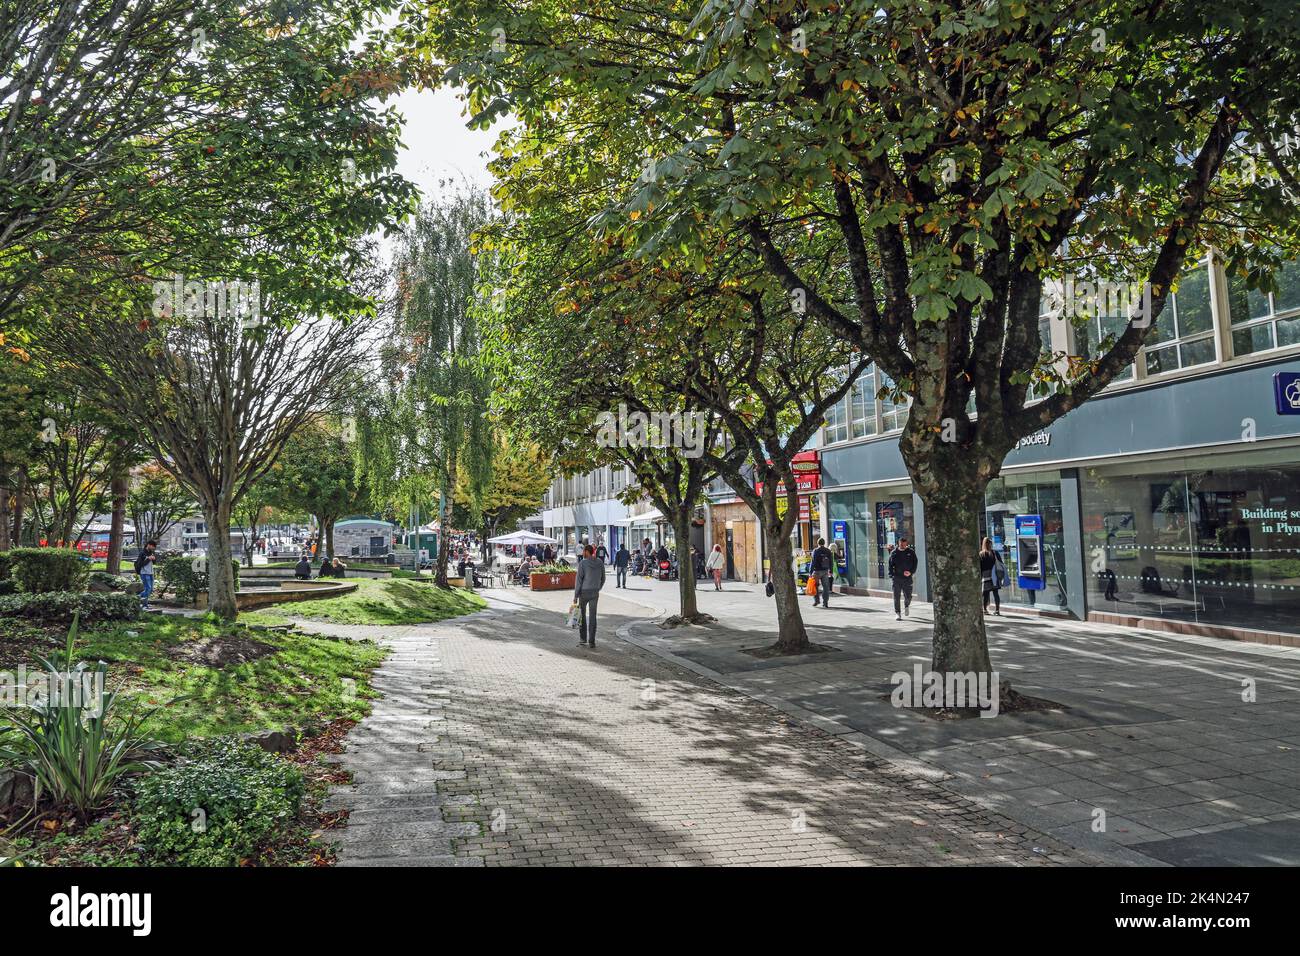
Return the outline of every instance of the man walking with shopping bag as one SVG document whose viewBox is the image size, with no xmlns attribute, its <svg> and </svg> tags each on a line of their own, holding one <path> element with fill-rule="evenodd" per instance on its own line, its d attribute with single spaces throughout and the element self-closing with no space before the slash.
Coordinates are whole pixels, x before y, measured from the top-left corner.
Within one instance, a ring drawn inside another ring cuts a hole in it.
<svg viewBox="0 0 1300 956">
<path fill-rule="evenodd" d="M 810 563 L 810 576 L 813 582 L 814 606 L 818 606 L 819 600 L 824 608 L 829 608 L 829 601 L 833 585 L 835 566 L 835 558 L 833 552 L 825 546 L 825 538 L 818 538 L 816 548 L 813 552 Z"/>
<path fill-rule="evenodd" d="M 575 580 L 575 600 L 578 604 L 580 640 L 578 646 L 595 647 L 596 613 L 599 593 L 605 582 L 605 564 L 594 556 L 594 547 L 588 544 L 583 551 L 583 556 L 578 562 Z"/>
</svg>

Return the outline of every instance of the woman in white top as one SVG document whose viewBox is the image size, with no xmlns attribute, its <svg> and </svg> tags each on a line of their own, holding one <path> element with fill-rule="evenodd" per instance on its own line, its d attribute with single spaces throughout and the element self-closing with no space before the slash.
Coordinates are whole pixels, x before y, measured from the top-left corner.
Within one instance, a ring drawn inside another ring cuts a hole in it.
<svg viewBox="0 0 1300 956">
<path fill-rule="evenodd" d="M 714 579 L 715 583 L 715 589 L 721 591 L 722 587 L 721 583 L 724 563 L 725 559 L 720 544 L 715 544 L 705 564 L 706 569 Z"/>
</svg>

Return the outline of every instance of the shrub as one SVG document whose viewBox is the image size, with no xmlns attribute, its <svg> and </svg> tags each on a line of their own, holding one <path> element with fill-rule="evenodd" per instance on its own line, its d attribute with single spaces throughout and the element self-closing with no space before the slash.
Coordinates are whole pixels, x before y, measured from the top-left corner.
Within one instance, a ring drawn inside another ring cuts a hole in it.
<svg viewBox="0 0 1300 956">
<path fill-rule="evenodd" d="M 14 617 L 49 623 L 69 624 L 78 614 L 84 623 L 110 621 L 130 621 L 138 619 L 140 612 L 139 599 L 133 595 L 118 593 L 87 593 L 51 592 L 37 594 L 17 593 L 0 597 L 0 617 Z"/>
<path fill-rule="evenodd" d="M 4 579 L 0 579 L 0 596 L 14 594 L 17 590 L 16 585 L 12 580 Z"/>
<path fill-rule="evenodd" d="M 192 866 L 234 866 L 257 852 L 258 848 L 298 815 L 305 788 L 301 772 L 292 764 L 257 747 L 225 737 L 213 742 L 192 756 L 138 781 L 132 815 L 142 844 L 155 862 Z"/>
<path fill-rule="evenodd" d="M 5 581 L 10 578 L 12 561 L 10 556 L 11 552 L 0 552 L 0 581 Z"/>
<path fill-rule="evenodd" d="M 199 593 L 208 590 L 208 576 L 206 572 L 197 572 L 193 570 L 194 558 L 180 557 L 172 557 L 164 560 L 157 565 L 157 573 L 162 578 L 164 592 L 169 592 L 182 604 L 193 604 Z M 240 564 L 237 559 L 232 559 L 236 591 L 239 587 Z"/>
<path fill-rule="evenodd" d="M 18 548 L 8 552 L 11 563 L 11 576 L 17 586 L 17 591 L 35 594 L 65 591 L 78 591 L 83 588 L 89 565 L 76 550 L 64 548 Z"/>
<path fill-rule="evenodd" d="M 8 717 L 13 729 L 8 742 L 0 747 L 0 765 L 17 770 L 33 778 L 35 805 L 47 792 L 57 806 L 71 806 L 84 822 L 92 811 L 105 802 L 120 779 L 130 773 L 155 769 L 160 765 L 145 757 L 163 745 L 142 735 L 141 728 L 151 712 L 140 713 L 136 708 L 120 715 L 119 695 L 106 690 L 107 664 L 101 661 L 92 667 L 84 662 L 72 664 L 79 619 L 74 617 L 67 639 L 64 658 L 59 664 L 38 656 L 44 671 L 44 689 L 36 705 L 9 709 Z"/>
</svg>

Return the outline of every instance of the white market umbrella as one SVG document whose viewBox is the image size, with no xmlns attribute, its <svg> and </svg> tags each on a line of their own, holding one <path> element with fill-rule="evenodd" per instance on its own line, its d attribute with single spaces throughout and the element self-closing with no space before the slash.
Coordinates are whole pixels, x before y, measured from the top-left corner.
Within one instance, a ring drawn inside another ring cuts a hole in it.
<svg viewBox="0 0 1300 956">
<path fill-rule="evenodd" d="M 488 539 L 488 544 L 503 545 L 553 544 L 559 543 L 556 539 L 528 531 L 518 531 Z"/>
</svg>

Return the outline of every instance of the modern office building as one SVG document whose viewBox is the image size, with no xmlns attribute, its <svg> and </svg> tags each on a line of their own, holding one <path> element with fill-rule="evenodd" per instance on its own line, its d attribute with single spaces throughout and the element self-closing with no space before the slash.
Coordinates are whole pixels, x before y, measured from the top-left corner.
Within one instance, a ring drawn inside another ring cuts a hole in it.
<svg viewBox="0 0 1300 956">
<path fill-rule="evenodd" d="M 993 539 L 1016 578 L 1015 517 L 1042 516 L 1044 590 L 1022 591 L 1014 582 L 1003 602 L 1086 619 L 1279 643 L 1299 643 L 1300 627 L 1300 385 L 1289 384 L 1300 369 L 1300 263 L 1283 270 L 1277 295 L 1248 294 L 1209 256 L 1183 276 L 1150 341 L 1125 376 L 1095 399 L 1021 442 L 987 492 L 978 532 Z M 912 491 L 896 440 L 907 410 L 874 399 L 882 381 L 867 375 L 829 419 L 823 431 L 821 470 L 828 534 L 844 537 L 844 579 L 853 589 L 886 589 L 887 551 L 902 533 L 913 539 L 922 557 L 917 589 L 925 597 L 924 508 Z M 1054 352 L 1094 355 L 1099 339 L 1123 325 L 1124 318 L 1094 318 L 1081 330 L 1065 318 L 1044 316 L 1044 332 Z"/>
<path fill-rule="evenodd" d="M 649 512 L 653 510 L 650 506 L 636 509 L 642 516 L 635 515 L 619 498 L 632 481 L 628 469 L 607 466 L 584 475 L 556 479 L 544 497 L 542 515 L 542 533 L 557 540 L 562 553 L 575 553 L 584 543 L 605 544 L 611 554 L 623 541 L 638 541 L 647 536 L 655 538 L 661 533 Z"/>
<path fill-rule="evenodd" d="M 562 553 L 574 553 L 585 544 L 605 544 L 611 556 L 624 541 L 631 549 L 648 537 L 656 547 L 662 544 L 673 547 L 674 534 L 670 522 L 642 495 L 630 507 L 621 500 L 637 484 L 630 469 L 607 466 L 587 474 L 554 480 L 544 499 L 542 517 L 542 533 L 559 540 Z M 707 539 L 705 509 L 701 506 L 692 525 L 691 543 L 703 551 Z"/>
</svg>

